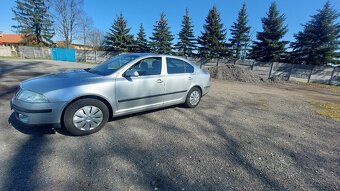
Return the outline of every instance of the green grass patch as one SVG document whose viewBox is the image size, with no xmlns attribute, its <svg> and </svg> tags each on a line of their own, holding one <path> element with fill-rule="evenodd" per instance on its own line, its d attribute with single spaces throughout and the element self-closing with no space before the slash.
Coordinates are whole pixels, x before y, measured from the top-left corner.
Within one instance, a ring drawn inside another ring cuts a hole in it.
<svg viewBox="0 0 340 191">
<path fill-rule="evenodd" d="M 0 59 L 7 60 L 45 60 L 58 61 L 56 60 L 52 60 L 48 58 L 35 58 L 37 59 L 31 58 L 15 57 L 16 56 L 10 57 L 4 56 L 0 56 Z M 96 65 L 100 63 L 90 62 L 76 62 L 79 63 L 83 64 Z"/>
<path fill-rule="evenodd" d="M 25 59 L 23 58 L 14 56 L 8 57 L 10 56 L 0 56 L 0 59 L 16 59 L 14 60 L 21 59 Z"/>
<path fill-rule="evenodd" d="M 91 62 L 78 62 L 76 63 L 86 64 L 93 65 L 97 65 L 99 63 Z"/>
</svg>

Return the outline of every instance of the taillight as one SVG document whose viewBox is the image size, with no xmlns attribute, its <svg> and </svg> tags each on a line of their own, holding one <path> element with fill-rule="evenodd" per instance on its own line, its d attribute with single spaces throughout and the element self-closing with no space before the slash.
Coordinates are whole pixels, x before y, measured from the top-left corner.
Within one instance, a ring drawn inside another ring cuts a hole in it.
<svg viewBox="0 0 340 191">
<path fill-rule="evenodd" d="M 20 93 L 21 89 L 22 88 L 18 87 L 15 93 L 15 97 Z"/>
</svg>

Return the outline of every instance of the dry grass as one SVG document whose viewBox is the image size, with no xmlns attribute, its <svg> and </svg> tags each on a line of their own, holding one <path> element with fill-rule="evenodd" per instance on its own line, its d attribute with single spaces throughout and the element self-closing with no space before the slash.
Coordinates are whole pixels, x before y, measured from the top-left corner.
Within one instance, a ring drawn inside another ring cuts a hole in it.
<svg viewBox="0 0 340 191">
<path fill-rule="evenodd" d="M 319 115 L 334 119 L 340 121 L 340 104 L 332 103 L 326 103 L 314 102 L 312 104 L 314 108 Z"/>
<path fill-rule="evenodd" d="M 332 85 L 324 84 L 316 83 L 312 83 L 298 82 L 294 81 L 293 83 L 308 87 L 320 88 L 327 89 L 332 91 L 336 91 L 336 92 L 340 91 L 340 86 Z"/>
</svg>

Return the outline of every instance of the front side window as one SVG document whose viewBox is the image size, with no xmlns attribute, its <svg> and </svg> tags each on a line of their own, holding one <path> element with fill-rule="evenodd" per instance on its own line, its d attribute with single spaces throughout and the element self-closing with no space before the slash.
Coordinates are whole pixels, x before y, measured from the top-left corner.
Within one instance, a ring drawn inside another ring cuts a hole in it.
<svg viewBox="0 0 340 191">
<path fill-rule="evenodd" d="M 130 68 L 129 70 L 134 70 L 138 72 L 140 76 L 161 75 L 162 62 L 162 58 L 160 57 L 149 57 L 151 58 L 147 58 L 143 59 Z"/>
<path fill-rule="evenodd" d="M 194 71 L 194 67 L 188 63 L 182 60 L 174 58 L 166 58 L 167 64 L 167 73 L 170 74 L 187 73 L 193 73 Z"/>
</svg>

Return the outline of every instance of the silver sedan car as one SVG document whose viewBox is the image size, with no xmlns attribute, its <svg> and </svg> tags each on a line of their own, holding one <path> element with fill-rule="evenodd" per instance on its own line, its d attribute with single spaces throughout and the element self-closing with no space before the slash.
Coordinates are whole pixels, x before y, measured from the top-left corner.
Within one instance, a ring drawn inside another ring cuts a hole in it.
<svg viewBox="0 0 340 191">
<path fill-rule="evenodd" d="M 111 59 L 90 69 L 67 71 L 59 73 L 41 76 L 24 81 L 20 84 L 20 88 L 11 100 L 11 108 L 14 110 L 16 118 L 22 122 L 29 125 L 46 124 L 60 124 L 68 130 L 72 135 L 86 135 L 96 132 L 102 128 L 109 119 L 118 116 L 179 104 L 183 104 L 190 108 L 196 107 L 199 103 L 202 96 L 208 93 L 210 85 L 210 76 L 208 72 L 202 70 L 194 64 L 187 60 L 179 57 L 166 55 L 152 54 L 122 54 Z"/>
</svg>

